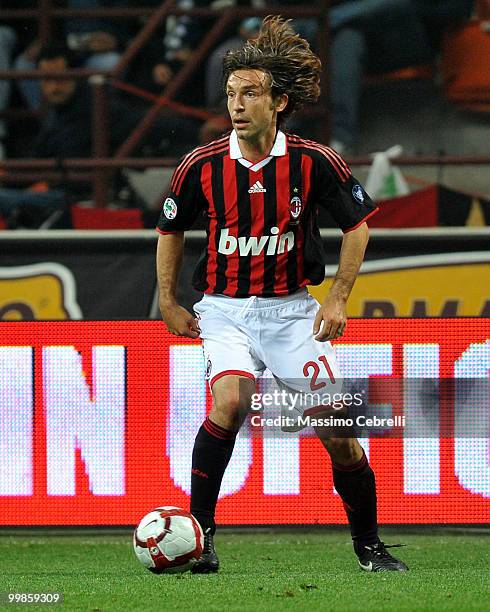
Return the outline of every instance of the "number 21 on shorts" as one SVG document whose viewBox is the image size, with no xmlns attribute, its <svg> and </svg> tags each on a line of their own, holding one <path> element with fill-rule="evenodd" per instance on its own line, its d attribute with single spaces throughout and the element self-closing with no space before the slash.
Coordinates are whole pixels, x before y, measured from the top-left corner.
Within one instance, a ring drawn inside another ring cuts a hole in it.
<svg viewBox="0 0 490 612">
<path fill-rule="evenodd" d="M 312 373 L 310 383 L 310 387 L 311 391 L 315 391 L 320 389 L 326 386 L 326 382 L 317 382 L 318 376 L 320 375 L 322 368 L 317 361 L 312 360 L 305 363 L 303 367 L 303 375 L 308 378 L 310 376 L 310 372 L 312 369 Z M 327 373 L 330 381 L 334 385 L 336 381 L 331 368 L 325 355 L 318 356 L 318 361 L 321 362 Z"/>
</svg>

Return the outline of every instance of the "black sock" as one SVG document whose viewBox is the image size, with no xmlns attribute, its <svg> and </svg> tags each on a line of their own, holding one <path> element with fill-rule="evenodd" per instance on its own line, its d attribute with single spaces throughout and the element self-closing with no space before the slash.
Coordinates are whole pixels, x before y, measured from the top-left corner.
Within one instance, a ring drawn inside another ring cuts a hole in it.
<svg viewBox="0 0 490 612">
<path fill-rule="evenodd" d="M 190 510 L 202 527 L 203 531 L 210 529 L 214 535 L 216 525 L 214 519 L 216 506 L 223 476 L 232 454 L 237 433 L 223 428 L 214 423 L 207 417 L 198 431 L 194 445 L 192 457 L 191 492 L 191 499 Z"/>
<path fill-rule="evenodd" d="M 334 485 L 342 499 L 349 523 L 354 546 L 356 553 L 361 547 L 372 545 L 378 541 L 377 510 L 376 488 L 374 472 L 369 465 L 366 455 L 364 453 L 362 459 L 355 464 L 348 466 L 332 463 Z"/>
</svg>

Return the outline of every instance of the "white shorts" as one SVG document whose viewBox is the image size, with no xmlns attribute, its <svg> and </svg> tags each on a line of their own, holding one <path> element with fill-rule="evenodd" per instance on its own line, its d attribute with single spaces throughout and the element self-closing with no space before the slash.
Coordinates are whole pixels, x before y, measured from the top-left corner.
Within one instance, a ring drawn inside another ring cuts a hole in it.
<svg viewBox="0 0 490 612">
<path fill-rule="evenodd" d="M 334 350 L 330 342 L 320 342 L 314 339 L 313 326 L 319 304 L 305 289 L 286 297 L 265 298 L 254 296 L 247 298 L 234 298 L 218 295 L 206 295 L 193 307 L 199 319 L 208 381 L 211 387 L 220 378 L 226 375 L 241 375 L 257 381 L 268 369 L 272 375 L 271 383 L 275 383 L 281 392 L 280 403 L 283 413 L 295 416 L 323 411 L 332 404 L 332 398 L 341 395 L 343 383 Z M 270 384 L 265 383 L 265 388 L 270 391 Z M 285 399 L 288 406 L 284 413 Z M 291 431 L 299 429 L 295 426 Z"/>
</svg>

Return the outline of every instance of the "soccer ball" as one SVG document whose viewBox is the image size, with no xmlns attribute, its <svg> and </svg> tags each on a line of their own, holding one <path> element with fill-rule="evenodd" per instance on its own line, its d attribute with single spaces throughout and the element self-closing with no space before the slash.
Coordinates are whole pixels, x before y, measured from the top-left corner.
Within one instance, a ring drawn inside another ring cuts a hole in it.
<svg viewBox="0 0 490 612">
<path fill-rule="evenodd" d="M 144 516 L 134 532 L 133 545 L 136 556 L 142 565 L 154 573 L 177 573 L 184 572 L 190 569 L 201 555 L 203 546 L 203 535 L 201 527 L 195 518 L 189 513 L 180 508 L 169 506 L 157 508 Z"/>
</svg>

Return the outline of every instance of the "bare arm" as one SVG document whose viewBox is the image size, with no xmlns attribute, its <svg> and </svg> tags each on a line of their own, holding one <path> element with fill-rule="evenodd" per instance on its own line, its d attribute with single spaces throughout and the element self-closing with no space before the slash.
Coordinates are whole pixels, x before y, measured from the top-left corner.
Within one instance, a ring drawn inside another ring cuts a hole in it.
<svg viewBox="0 0 490 612">
<path fill-rule="evenodd" d="M 356 229 L 344 235 L 341 248 L 339 264 L 337 272 L 329 292 L 318 312 L 315 319 L 313 331 L 315 338 L 320 341 L 326 341 L 340 337 L 343 333 L 346 323 L 346 303 L 358 274 L 365 252 L 369 237 L 368 225 L 364 223 Z"/>
<path fill-rule="evenodd" d="M 158 241 L 156 261 L 158 285 L 159 289 L 159 305 L 164 323 L 172 334 L 194 338 L 198 337 L 200 331 L 196 319 L 184 308 L 177 303 L 177 284 L 183 258 L 184 240 L 184 234 L 182 233 L 160 235 Z"/>
</svg>

